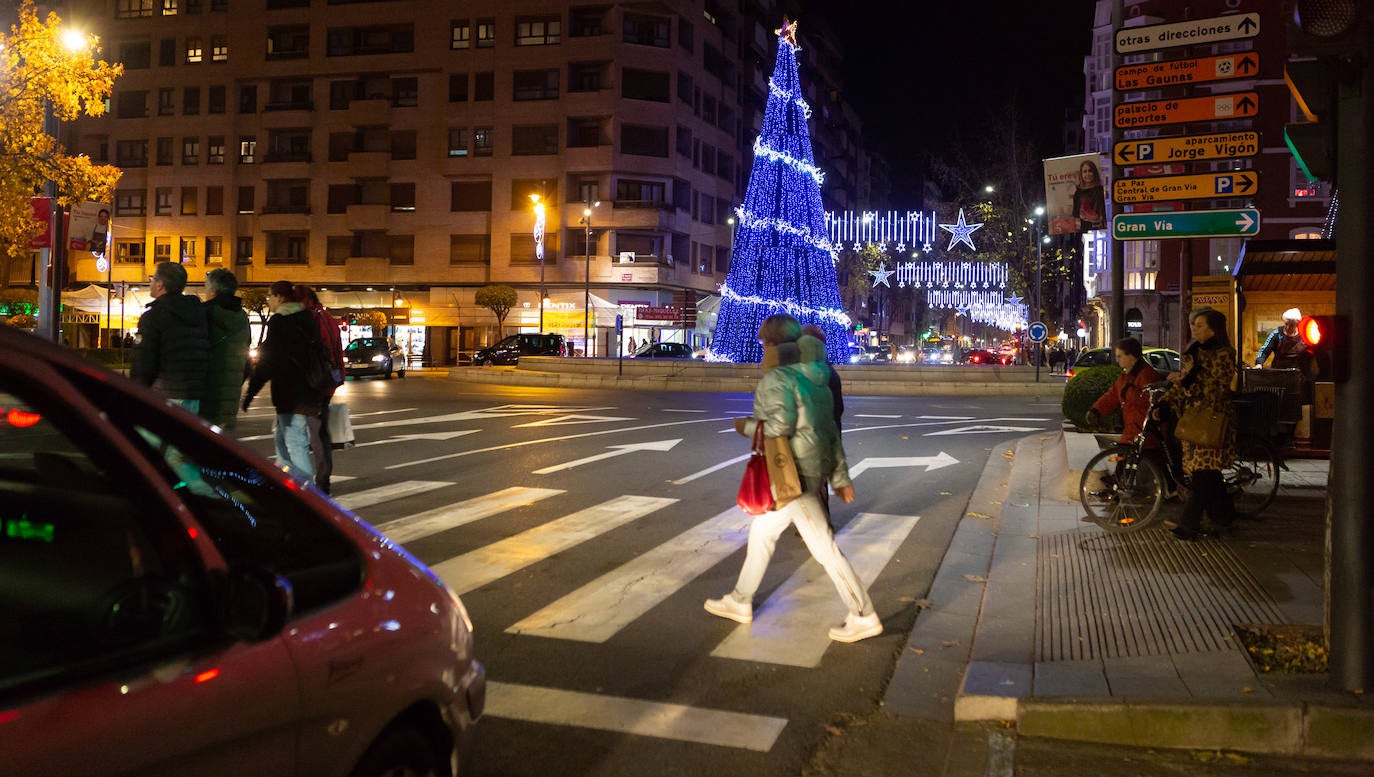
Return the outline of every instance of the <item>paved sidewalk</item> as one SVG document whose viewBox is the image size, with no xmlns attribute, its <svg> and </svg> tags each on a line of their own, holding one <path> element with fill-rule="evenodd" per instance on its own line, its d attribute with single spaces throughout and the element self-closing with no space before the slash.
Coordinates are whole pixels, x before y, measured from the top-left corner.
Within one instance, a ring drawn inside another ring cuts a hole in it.
<svg viewBox="0 0 1374 777">
<path fill-rule="evenodd" d="M 1360 696 L 1327 690 L 1324 675 L 1265 675 L 1256 672 L 1233 630 L 1245 624 L 1321 624 L 1323 609 L 1323 555 L 1327 461 L 1290 460 L 1277 497 L 1263 517 L 1243 521 L 1225 541 L 1179 542 L 1158 526 L 1129 535 L 1112 535 L 1082 520 L 1076 492 L 1080 470 L 1100 448 L 1092 435 L 1056 432 L 1031 436 L 996 448 L 949 547 L 886 693 L 883 710 L 889 715 L 960 721 L 1015 720 L 1021 735 L 1154 747 L 1219 748 L 1264 753 L 1374 760 L 1374 705 Z"/>
</svg>

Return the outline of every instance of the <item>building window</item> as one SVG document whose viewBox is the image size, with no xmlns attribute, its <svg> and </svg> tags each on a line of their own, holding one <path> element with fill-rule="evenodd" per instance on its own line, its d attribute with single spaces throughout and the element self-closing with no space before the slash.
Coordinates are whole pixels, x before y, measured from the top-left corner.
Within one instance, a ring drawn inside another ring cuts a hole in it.
<svg viewBox="0 0 1374 777">
<path fill-rule="evenodd" d="M 267 234 L 267 255 L 266 260 L 268 264 L 308 264 L 308 236 L 301 233 L 272 232 Z"/>
<path fill-rule="evenodd" d="M 591 92 L 603 89 L 606 79 L 605 74 L 609 63 L 599 62 L 569 63 L 569 92 Z"/>
<path fill-rule="evenodd" d="M 469 77 L 467 73 L 452 73 L 449 79 L 449 102 L 467 102 L 469 98 Z"/>
<path fill-rule="evenodd" d="M 624 68 L 621 77 L 622 97 L 629 99 L 645 100 L 669 103 L 671 97 L 670 80 L 670 75 L 666 72 Z"/>
<path fill-rule="evenodd" d="M 183 115 L 198 115 L 200 112 L 200 87 L 189 86 L 183 89 L 183 99 L 182 103 Z"/>
<path fill-rule="evenodd" d="M 388 235 L 388 256 L 390 264 L 407 266 L 414 264 L 414 235 Z"/>
<path fill-rule="evenodd" d="M 448 134 L 448 157 L 467 157 L 470 153 L 470 136 L 467 128 L 455 127 L 450 127 Z"/>
<path fill-rule="evenodd" d="M 221 35 L 211 36 L 212 61 L 219 62 L 223 62 L 228 60 L 228 45 L 227 36 Z"/>
<path fill-rule="evenodd" d="M 120 59 L 126 70 L 147 69 L 151 67 L 151 41 L 136 41 L 122 44 L 119 49 Z"/>
<path fill-rule="evenodd" d="M 487 127 L 485 128 L 477 128 L 473 130 L 473 152 L 474 156 L 491 156 L 493 149 L 493 141 L 494 129 Z"/>
<path fill-rule="evenodd" d="M 326 265 L 347 265 L 347 260 L 351 255 L 353 239 L 351 235 L 327 236 L 326 249 Z"/>
<path fill-rule="evenodd" d="M 568 147 L 596 147 L 602 145 L 602 120 L 598 118 L 569 118 L 568 123 L 568 136 L 567 143 Z"/>
<path fill-rule="evenodd" d="M 226 87 L 222 86 L 210 86 L 208 90 L 207 114 L 224 114 L 226 111 Z"/>
<path fill-rule="evenodd" d="M 627 12 L 624 16 L 623 35 L 623 41 L 627 43 L 665 48 L 670 47 L 670 23 L 668 18 Z"/>
<path fill-rule="evenodd" d="M 219 265 L 223 263 L 223 238 L 220 236 L 207 236 L 205 239 L 205 260 L 207 264 Z"/>
<path fill-rule="evenodd" d="M 307 58 L 309 54 L 309 26 L 304 24 L 273 27 L 268 28 L 267 37 L 267 48 L 266 59 L 273 60 Z"/>
<path fill-rule="evenodd" d="M 180 215 L 185 216 L 192 216 L 197 214 L 198 210 L 198 189 L 195 187 L 183 187 L 181 190 L 181 202 Z"/>
<path fill-rule="evenodd" d="M 154 216 L 170 216 L 172 212 L 172 202 L 173 190 L 169 187 L 160 187 L 155 189 L 155 199 Z"/>
<path fill-rule="evenodd" d="M 481 181 L 456 181 L 451 184 L 451 212 L 490 212 L 492 208 L 492 185 L 490 179 Z"/>
<path fill-rule="evenodd" d="M 389 150 L 392 160 L 415 160 L 417 153 L 417 132 L 413 130 L 395 130 L 390 133 L 389 142 Z"/>
<path fill-rule="evenodd" d="M 490 101 L 494 100 L 494 73 L 490 72 L 479 72 L 474 75 L 474 101 Z"/>
<path fill-rule="evenodd" d="M 117 0 L 116 7 L 116 18 L 121 19 L 151 17 L 154 15 L 153 10 L 153 0 Z"/>
<path fill-rule="evenodd" d="M 145 264 L 146 245 L 140 241 L 116 241 L 115 246 L 115 261 L 120 263 L 137 264 Z"/>
<path fill-rule="evenodd" d="M 390 183 L 390 208 L 393 213 L 415 212 L 416 207 L 415 193 L 416 189 L 414 182 Z"/>
<path fill-rule="evenodd" d="M 174 114 L 174 91 L 170 88 L 160 88 L 158 91 L 158 116 L 169 116 Z"/>
<path fill-rule="evenodd" d="M 512 155 L 516 156 L 531 155 L 552 155 L 558 153 L 558 125 L 517 125 L 512 128 Z"/>
<path fill-rule="evenodd" d="M 161 0 L 161 15 L 166 16 L 175 16 L 178 12 L 178 0 Z"/>
<path fill-rule="evenodd" d="M 327 29 L 326 44 L 326 52 L 328 56 L 348 56 L 395 53 L 408 53 L 414 51 L 414 29 L 412 24 L 397 24 L 393 25 L 358 27 L 332 27 Z"/>
<path fill-rule="evenodd" d="M 282 129 L 269 131 L 269 146 L 264 162 L 311 162 L 311 132 L 307 129 Z"/>
<path fill-rule="evenodd" d="M 275 179 L 267 181 L 266 194 L 265 213 L 289 213 L 308 214 L 310 210 L 310 181 L 303 179 Z"/>
<path fill-rule="evenodd" d="M 478 19 L 476 23 L 477 29 L 477 47 L 481 48 L 494 47 L 496 32 L 495 20 L 490 18 L 485 19 Z"/>
<path fill-rule="evenodd" d="M 148 92 L 144 90 L 120 92 L 117 96 L 116 103 L 116 116 L 121 119 L 134 118 L 145 118 L 147 114 L 147 104 Z"/>
<path fill-rule="evenodd" d="M 513 100 L 518 101 L 543 100 L 557 99 L 559 95 L 559 72 L 556 68 L 547 70 L 515 71 L 514 77 Z"/>
<path fill-rule="evenodd" d="M 692 157 L 693 150 L 692 135 L 690 128 L 679 125 L 676 128 L 676 150 L 679 155 L 689 159 Z"/>
<path fill-rule="evenodd" d="M 154 258 L 156 262 L 171 261 L 172 252 L 171 237 L 154 237 Z"/>
<path fill-rule="evenodd" d="M 391 79 L 392 107 L 416 107 L 418 103 L 418 80 L 412 76 L 405 78 L 395 78 Z"/>
<path fill-rule="evenodd" d="M 200 137 L 183 138 L 182 159 L 182 165 L 199 165 L 200 161 Z"/>
<path fill-rule="evenodd" d="M 240 236 L 236 238 L 236 245 L 235 260 L 236 264 L 249 264 L 253 254 L 253 238 L 250 236 Z"/>
<path fill-rule="evenodd" d="M 238 112 L 241 114 L 251 114 L 256 113 L 258 109 L 257 100 L 257 85 L 246 85 L 240 87 L 239 94 L 239 103 Z"/>
<path fill-rule="evenodd" d="M 174 138 L 170 137 L 160 137 L 156 139 L 156 164 L 159 166 L 169 166 L 173 164 L 173 148 Z"/>
<path fill-rule="evenodd" d="M 598 201 L 600 199 L 599 192 L 599 181 L 594 178 L 586 178 L 584 179 L 579 179 L 577 183 L 578 197 L 577 201 L 585 203 Z"/>
<path fill-rule="evenodd" d="M 254 136 L 242 136 L 239 141 L 239 147 L 238 160 L 240 164 L 254 164 L 256 161 L 256 140 Z"/>
<path fill-rule="evenodd" d="M 515 45 L 522 46 L 552 45 L 560 42 L 561 30 L 561 20 L 555 16 L 548 17 L 517 17 L 515 25 L 516 30 Z"/>
<path fill-rule="evenodd" d="M 207 141 L 207 163 L 213 165 L 221 165 L 225 163 L 225 149 L 226 145 L 224 136 L 210 136 Z"/>
<path fill-rule="evenodd" d="M 255 186 L 251 185 L 239 186 L 237 190 L 237 202 L 236 209 L 237 213 L 242 215 L 253 214 L 255 211 Z"/>
<path fill-rule="evenodd" d="M 208 186 L 206 189 L 206 198 L 205 215 L 223 215 L 224 209 L 224 187 L 220 186 Z"/>
<path fill-rule="evenodd" d="M 146 190 L 120 190 L 115 193 L 115 214 L 125 216 L 146 216 Z"/>
<path fill-rule="evenodd" d="M 147 167 L 147 160 L 148 144 L 146 140 L 138 140 L 134 141 L 116 141 L 116 165 L 123 167 Z"/>
<path fill-rule="evenodd" d="M 159 39 L 159 67 L 171 67 L 175 66 L 177 58 L 177 43 L 175 38 Z"/>
<path fill-rule="evenodd" d="M 450 265 L 488 265 L 490 261 L 490 234 L 455 234 L 450 236 Z"/>
<path fill-rule="evenodd" d="M 690 75 L 682 71 L 678 71 L 678 78 L 677 95 L 680 101 L 688 105 L 692 105 L 694 101 L 694 80 Z"/>
<path fill-rule="evenodd" d="M 657 206 L 665 203 L 665 184 L 661 182 L 626 179 L 621 179 L 616 182 L 616 196 L 615 203 L 616 207 Z"/>
<path fill-rule="evenodd" d="M 450 49 L 470 49 L 472 42 L 471 38 L 472 30 L 470 20 L 465 19 L 451 21 L 451 34 Z"/>
<path fill-rule="evenodd" d="M 694 52 L 694 29 L 691 23 L 681 19 L 679 21 L 678 40 L 680 47 L 689 52 Z"/>
<path fill-rule="evenodd" d="M 181 236 L 179 240 L 180 259 L 183 264 L 194 264 L 197 256 L 197 250 L 198 240 L 193 237 Z"/>
<path fill-rule="evenodd" d="M 621 152 L 625 154 L 667 158 L 669 154 L 668 128 L 629 124 L 621 124 Z"/>
<path fill-rule="evenodd" d="M 202 39 L 198 37 L 188 37 L 185 46 L 185 61 L 188 63 L 201 63 L 203 60 L 203 46 Z"/>
<path fill-rule="evenodd" d="M 510 262 L 511 266 L 520 265 L 538 265 L 540 261 L 536 254 L 536 249 L 533 233 L 513 233 L 509 236 L 510 244 Z M 552 231 L 547 231 L 544 237 L 544 264 L 556 264 L 558 255 L 557 245 L 559 233 Z"/>
<path fill-rule="evenodd" d="M 290 110 L 313 110 L 313 82 L 309 79 L 293 78 L 289 79 L 274 79 L 269 85 L 269 96 L 265 110 L 269 111 Z"/>
<path fill-rule="evenodd" d="M 570 37 L 587 37 L 605 34 L 604 22 L 607 9 L 603 7 L 582 7 L 570 9 Z"/>
</svg>

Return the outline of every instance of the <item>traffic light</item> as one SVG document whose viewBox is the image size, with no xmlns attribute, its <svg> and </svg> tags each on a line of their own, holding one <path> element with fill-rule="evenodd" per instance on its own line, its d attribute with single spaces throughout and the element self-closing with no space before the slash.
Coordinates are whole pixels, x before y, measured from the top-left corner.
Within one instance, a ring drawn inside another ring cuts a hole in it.
<svg viewBox="0 0 1374 777">
<path fill-rule="evenodd" d="M 1287 32 L 1288 49 L 1293 59 L 1285 64 L 1285 82 L 1306 121 L 1285 125 L 1285 141 L 1302 171 L 1311 180 L 1336 181 L 1337 92 L 1340 80 L 1352 71 L 1351 64 L 1365 55 L 1371 13 L 1369 0 L 1297 0 Z"/>
<path fill-rule="evenodd" d="M 1305 122 L 1285 124 L 1284 139 L 1302 173 L 1310 180 L 1334 182 L 1336 163 L 1335 78 L 1328 63 L 1316 60 L 1292 61 L 1285 65 L 1284 79 Z"/>
<path fill-rule="evenodd" d="M 1299 334 L 1307 348 L 1308 353 L 1314 358 L 1320 370 L 1318 379 L 1340 382 L 1349 379 L 1349 345 L 1345 340 L 1348 328 L 1345 316 L 1325 315 L 1318 316 L 1306 316 L 1299 322 Z"/>
</svg>

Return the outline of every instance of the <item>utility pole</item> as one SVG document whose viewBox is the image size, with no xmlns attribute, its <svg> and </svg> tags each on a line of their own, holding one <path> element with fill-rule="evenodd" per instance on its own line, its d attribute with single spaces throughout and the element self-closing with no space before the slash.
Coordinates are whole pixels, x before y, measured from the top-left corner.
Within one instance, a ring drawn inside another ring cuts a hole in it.
<svg viewBox="0 0 1374 777">
<path fill-rule="evenodd" d="M 1112 229 L 1107 230 L 1110 252 L 1111 277 L 1110 320 L 1111 344 L 1126 337 L 1124 288 L 1125 284 L 1124 259 L 1124 242 L 1118 239 L 1112 233 Z M 1124 8 L 1124 0 L 1113 0 L 1111 14 L 1111 24 L 1114 34 L 1124 26 L 1125 17 Z M 1114 148 L 1123 139 L 1121 130 L 1113 124 L 1108 151 Z M 1124 64 L 1124 58 L 1113 46 L 1112 63 L 1112 73 Z M 1121 102 L 1123 92 L 1112 89 L 1112 115 L 1115 115 L 1117 105 Z M 1109 207 L 1111 211 L 1115 212 L 1118 206 L 1114 201 Z M 1117 172 L 1113 167 L 1113 181 Z M 1112 221 L 1108 218 L 1109 227 Z"/>
<path fill-rule="evenodd" d="M 591 347 L 592 342 L 589 335 L 590 305 L 590 264 L 592 241 L 591 223 L 593 208 L 600 205 L 599 201 L 592 201 L 588 200 L 585 204 L 583 220 L 585 228 L 585 254 L 586 258 L 584 282 L 584 357 L 592 356 Z"/>
</svg>

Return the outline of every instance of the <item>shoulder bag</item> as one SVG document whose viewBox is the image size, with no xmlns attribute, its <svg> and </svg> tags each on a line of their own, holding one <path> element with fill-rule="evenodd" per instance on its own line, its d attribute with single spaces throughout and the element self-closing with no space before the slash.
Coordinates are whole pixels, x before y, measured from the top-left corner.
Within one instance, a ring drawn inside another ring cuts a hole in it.
<svg viewBox="0 0 1374 777">
<path fill-rule="evenodd" d="M 1225 411 L 1200 404 L 1192 404 L 1182 413 L 1175 427 L 1174 436 L 1178 439 L 1205 448 L 1224 448 L 1230 419 Z"/>
<path fill-rule="evenodd" d="M 756 427 L 751 447 L 751 453 L 737 495 L 737 505 L 748 515 L 760 515 L 773 509 L 774 501 L 770 483 L 767 460 L 764 450 L 763 422 L 759 422 Z"/>
</svg>

